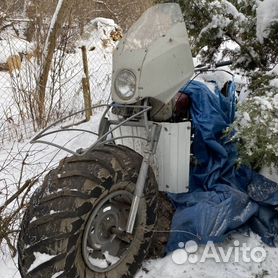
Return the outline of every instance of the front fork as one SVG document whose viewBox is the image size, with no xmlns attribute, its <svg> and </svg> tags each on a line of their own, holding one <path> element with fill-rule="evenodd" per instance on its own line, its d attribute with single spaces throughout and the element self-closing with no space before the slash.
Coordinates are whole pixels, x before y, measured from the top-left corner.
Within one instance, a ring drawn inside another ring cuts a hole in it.
<svg viewBox="0 0 278 278">
<path fill-rule="evenodd" d="M 148 142 L 144 151 L 142 162 L 139 173 L 134 193 L 131 207 L 126 228 L 126 232 L 130 234 L 134 233 L 133 232 L 135 222 L 140 202 L 141 198 L 143 197 L 143 193 L 146 182 L 148 175 L 148 171 L 151 160 L 156 151 L 157 146 L 160 135 L 161 127 L 160 125 L 153 123 L 151 129 L 150 135 L 148 139 Z"/>
</svg>

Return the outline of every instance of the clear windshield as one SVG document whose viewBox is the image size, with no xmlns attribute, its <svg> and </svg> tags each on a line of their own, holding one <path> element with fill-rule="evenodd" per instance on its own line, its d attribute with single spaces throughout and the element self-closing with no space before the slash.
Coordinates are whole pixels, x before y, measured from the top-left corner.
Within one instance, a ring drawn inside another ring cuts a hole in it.
<svg viewBox="0 0 278 278">
<path fill-rule="evenodd" d="M 183 22 L 183 18 L 181 10 L 178 4 L 170 3 L 160 4 L 154 6 L 146 11 L 132 27 L 130 28 L 125 37 L 125 50 L 132 50 L 146 48 L 154 41 L 161 37 L 165 36 L 169 30 L 174 25 L 179 22 Z"/>
</svg>

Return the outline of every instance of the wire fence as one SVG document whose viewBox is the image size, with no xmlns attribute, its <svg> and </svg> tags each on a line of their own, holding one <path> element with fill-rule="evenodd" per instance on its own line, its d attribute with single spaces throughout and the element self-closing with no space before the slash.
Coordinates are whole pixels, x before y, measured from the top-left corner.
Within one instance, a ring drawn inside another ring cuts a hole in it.
<svg viewBox="0 0 278 278">
<path fill-rule="evenodd" d="M 52 61 L 52 66 L 48 78 L 45 103 L 46 111 L 46 122 L 49 124 L 54 121 L 77 111 L 85 109 L 82 81 L 84 77 L 84 62 L 82 58 L 82 54 L 81 47 L 86 48 L 89 81 L 92 105 L 108 102 L 110 97 L 111 78 L 112 68 L 112 54 L 117 42 L 121 37 L 121 31 L 113 22 L 100 20 L 95 19 L 87 27 L 83 36 L 79 38 L 75 41 L 71 40 L 64 41 L 60 40 Z M 36 124 L 36 113 L 35 113 L 39 75 L 41 68 L 40 59 L 38 59 L 34 44 L 28 42 L 10 35 L 2 36 L 0 35 L 0 142 L 3 143 L 16 140 L 19 141 L 30 137 L 38 131 Z"/>
</svg>

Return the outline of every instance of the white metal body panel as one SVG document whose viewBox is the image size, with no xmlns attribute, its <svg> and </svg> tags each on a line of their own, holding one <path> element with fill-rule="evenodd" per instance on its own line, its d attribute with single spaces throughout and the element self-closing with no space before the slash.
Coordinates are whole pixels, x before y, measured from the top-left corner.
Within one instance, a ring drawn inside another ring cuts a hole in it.
<svg viewBox="0 0 278 278">
<path fill-rule="evenodd" d="M 190 154 L 191 126 L 191 122 L 182 122 L 180 123 L 162 123 L 162 128 L 157 151 L 156 156 L 159 174 L 158 178 L 160 191 L 165 191 L 175 193 L 188 192 L 189 178 Z"/>
<path fill-rule="evenodd" d="M 191 131 L 191 122 L 171 123 L 163 122 L 158 124 L 162 125 L 161 133 L 157 148 L 157 151 L 151 164 L 155 174 L 159 186 L 159 190 L 174 193 L 183 193 L 188 191 L 189 179 L 190 157 Z M 145 128 L 122 126 L 113 132 L 113 137 L 124 136 L 140 136 L 146 138 L 146 133 Z M 144 140 L 129 138 L 122 139 L 117 139 L 115 143 L 125 145 L 133 149 L 142 155 L 146 144 Z"/>
</svg>

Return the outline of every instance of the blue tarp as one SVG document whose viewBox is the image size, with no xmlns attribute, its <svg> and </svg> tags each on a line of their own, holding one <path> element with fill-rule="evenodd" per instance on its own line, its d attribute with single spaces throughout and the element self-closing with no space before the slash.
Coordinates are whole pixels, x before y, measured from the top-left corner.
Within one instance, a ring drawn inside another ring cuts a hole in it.
<svg viewBox="0 0 278 278">
<path fill-rule="evenodd" d="M 205 243 L 209 241 L 222 242 L 228 234 L 237 229 L 249 227 L 261 236 L 262 240 L 269 245 L 274 246 L 274 242 L 277 237 L 278 224 L 276 208 L 278 204 L 278 184 L 269 180 L 246 167 L 237 168 L 237 152 L 235 144 L 223 136 L 223 132 L 233 122 L 235 115 L 235 94 L 234 83 L 230 84 L 227 97 L 223 95 L 218 88 L 213 94 L 206 85 L 197 81 L 190 81 L 190 83 L 183 87 L 180 91 L 188 95 L 191 101 L 191 106 L 190 110 L 194 134 L 192 146 L 192 152 L 197 161 L 196 165 L 191 167 L 189 192 L 181 194 L 168 194 L 176 208 L 172 223 L 171 232 L 167 246 L 167 253 L 178 248 L 178 243 L 193 240 L 199 243 Z"/>
</svg>

